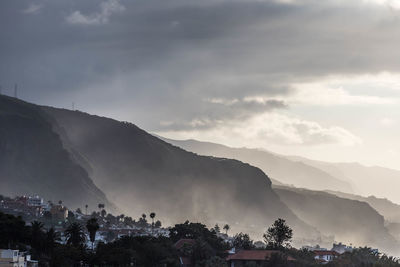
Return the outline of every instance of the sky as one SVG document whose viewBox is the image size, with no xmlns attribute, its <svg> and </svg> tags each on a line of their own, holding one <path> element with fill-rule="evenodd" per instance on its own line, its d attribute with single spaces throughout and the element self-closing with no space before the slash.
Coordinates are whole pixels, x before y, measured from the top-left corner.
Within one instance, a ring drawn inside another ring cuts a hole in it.
<svg viewBox="0 0 400 267">
<path fill-rule="evenodd" d="M 235 147 L 260 148 L 283 154 L 298 155 L 320 160 L 354 162 L 400 169 L 400 32 L 400 0 L 206 0 L 0 0 L 0 84 L 3 94 L 12 95 L 14 84 L 18 83 L 18 98 L 35 103 L 71 109 L 73 101 L 78 110 L 131 122 L 152 133 L 175 139 L 194 139 L 215 142 Z"/>
</svg>

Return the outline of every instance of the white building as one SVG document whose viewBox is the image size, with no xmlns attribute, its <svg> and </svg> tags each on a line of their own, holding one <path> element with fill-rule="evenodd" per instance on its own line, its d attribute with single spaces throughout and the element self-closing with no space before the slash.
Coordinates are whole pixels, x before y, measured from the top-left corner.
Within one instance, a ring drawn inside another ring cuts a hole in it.
<svg viewBox="0 0 400 267">
<path fill-rule="evenodd" d="M 41 198 L 38 196 L 30 196 L 27 200 L 27 204 L 28 206 L 37 207 L 42 207 L 43 205 L 43 198 Z"/>
<path fill-rule="evenodd" d="M 38 266 L 38 262 L 33 260 L 31 260 L 31 256 L 19 251 L 19 250 L 4 249 L 0 249 L 0 266 L 3 267 L 36 267 Z"/>
<path fill-rule="evenodd" d="M 313 251 L 315 255 L 314 258 L 318 261 L 322 263 L 327 263 L 331 261 L 332 261 L 339 256 L 339 253 L 335 252 L 337 251 L 321 250 L 315 250 Z"/>
</svg>

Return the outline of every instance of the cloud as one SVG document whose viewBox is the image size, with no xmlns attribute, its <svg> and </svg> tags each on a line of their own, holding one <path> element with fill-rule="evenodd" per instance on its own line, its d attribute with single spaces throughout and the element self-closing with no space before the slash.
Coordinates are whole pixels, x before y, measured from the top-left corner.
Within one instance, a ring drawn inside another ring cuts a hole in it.
<svg viewBox="0 0 400 267">
<path fill-rule="evenodd" d="M 352 146 L 362 143 L 361 139 L 342 127 L 334 126 L 325 127 L 316 122 L 302 119 L 288 115 L 274 113 L 270 113 L 257 116 L 249 121 L 248 124 L 251 125 L 249 131 L 253 133 L 255 138 L 259 140 L 267 140 L 282 144 L 305 145 L 316 145 L 337 144 L 347 146 Z"/>
<path fill-rule="evenodd" d="M 212 99 L 210 102 L 208 99 L 203 107 L 206 110 L 197 116 L 193 116 L 176 118 L 173 120 L 161 121 L 159 130 L 167 130 L 182 131 L 190 129 L 210 129 L 216 127 L 221 124 L 234 120 L 243 121 L 257 114 L 278 109 L 283 109 L 287 107 L 283 101 L 271 100 L 261 103 L 235 100 L 231 101 L 230 100 Z"/>
<path fill-rule="evenodd" d="M 22 12 L 26 14 L 38 14 L 43 7 L 41 4 L 31 3 L 28 7 L 23 10 Z"/>
<path fill-rule="evenodd" d="M 400 2 L 397 0 L 365 0 L 366 3 L 371 3 L 385 6 L 390 8 L 396 10 L 400 9 Z"/>
<path fill-rule="evenodd" d="M 367 83 L 351 84 L 353 78 L 369 74 L 373 76 L 385 71 L 389 73 L 400 73 L 400 51 L 396 45 L 400 40 L 397 33 L 400 23 L 395 13 L 386 6 L 361 0 L 349 1 L 337 1 L 301 0 L 297 1 L 221 0 L 188 1 L 184 0 L 121 1 L 113 0 L 100 2 L 93 0 L 46 1 L 46 12 L 38 16 L 13 15 L 12 10 L 20 10 L 30 2 L 0 0 L 0 30 L 8 35 L 0 44 L 0 79 L 6 88 L 18 81 L 23 99 L 50 105 L 69 106 L 73 101 L 84 110 L 134 122 L 149 131 L 212 129 L 233 121 L 246 121 L 263 113 L 290 110 L 294 106 L 392 105 L 397 97 L 394 89 L 386 96 L 372 90 Z M 345 84 L 326 82 L 327 77 L 348 77 Z M 101 25 L 102 27 L 67 27 L 65 22 L 76 25 Z"/>
<path fill-rule="evenodd" d="M 371 95 L 352 95 L 342 87 L 336 87 L 338 88 L 331 87 L 321 84 L 307 83 L 309 84 L 293 84 L 294 92 L 290 95 L 278 98 L 274 97 L 253 96 L 244 98 L 247 101 L 252 101 L 258 103 L 263 103 L 274 100 L 279 101 L 283 101 L 287 103 L 291 106 L 295 105 L 316 106 L 342 106 L 377 105 L 390 105 L 399 103 L 399 98 L 375 96 Z"/>
<path fill-rule="evenodd" d="M 100 4 L 100 11 L 92 14 L 86 15 L 82 14 L 79 10 L 73 12 L 68 16 L 66 17 L 66 21 L 71 24 L 84 25 L 99 25 L 108 23 L 110 16 L 116 13 L 124 11 L 125 7 L 117 0 L 108 0 Z"/>
<path fill-rule="evenodd" d="M 344 128 L 336 126 L 325 127 L 314 121 L 304 120 L 294 116 L 274 112 L 272 113 L 265 113 L 248 119 L 243 121 L 234 121 L 226 122 L 208 130 L 196 129 L 181 131 L 176 131 L 170 130 L 157 132 L 157 134 L 171 138 L 184 139 L 192 138 L 224 143 L 233 146 L 238 147 L 242 146 L 247 147 L 268 147 L 271 143 L 281 145 L 312 146 L 328 145 L 353 146 L 363 143 L 361 139 Z"/>
<path fill-rule="evenodd" d="M 337 105 L 381 105 L 394 104 L 397 102 L 395 99 L 388 97 L 383 97 L 367 95 L 353 95 L 341 87 L 336 88 L 332 88 L 320 86 L 315 86 L 311 84 L 307 84 L 299 86 L 297 92 L 287 100 L 292 103 L 306 105 L 334 106 Z"/>
</svg>

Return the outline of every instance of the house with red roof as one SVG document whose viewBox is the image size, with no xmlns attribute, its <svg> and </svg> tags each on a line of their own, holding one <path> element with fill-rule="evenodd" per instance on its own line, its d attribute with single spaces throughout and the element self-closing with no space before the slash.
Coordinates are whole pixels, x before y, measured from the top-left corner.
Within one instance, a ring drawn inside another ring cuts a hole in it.
<svg viewBox="0 0 400 267">
<path fill-rule="evenodd" d="M 265 263 L 271 260 L 274 255 L 280 255 L 287 258 L 286 259 L 288 262 L 288 266 L 291 266 L 295 260 L 293 257 L 284 255 L 280 251 L 274 250 L 240 250 L 236 251 L 232 251 L 230 255 L 226 258 L 229 267 L 241 267 L 247 265 L 245 264 L 254 263 L 261 266 Z"/>
<path fill-rule="evenodd" d="M 178 250 L 180 266 L 185 267 L 190 267 L 194 266 L 192 261 L 191 257 L 187 255 L 187 251 L 185 250 L 189 249 L 195 245 L 196 241 L 193 239 L 179 239 L 174 245 L 174 247 Z"/>
</svg>

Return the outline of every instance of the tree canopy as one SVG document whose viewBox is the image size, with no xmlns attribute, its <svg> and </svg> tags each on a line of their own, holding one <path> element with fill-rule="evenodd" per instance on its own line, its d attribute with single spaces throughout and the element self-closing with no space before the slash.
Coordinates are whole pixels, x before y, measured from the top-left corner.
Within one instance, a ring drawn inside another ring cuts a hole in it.
<svg viewBox="0 0 400 267">
<path fill-rule="evenodd" d="M 263 236 L 268 248 L 273 249 L 284 250 L 282 249 L 286 248 L 290 247 L 290 243 L 293 235 L 293 232 L 291 228 L 287 225 L 285 220 L 280 218 L 275 221 L 271 227 L 269 227 L 267 231 Z"/>
</svg>

